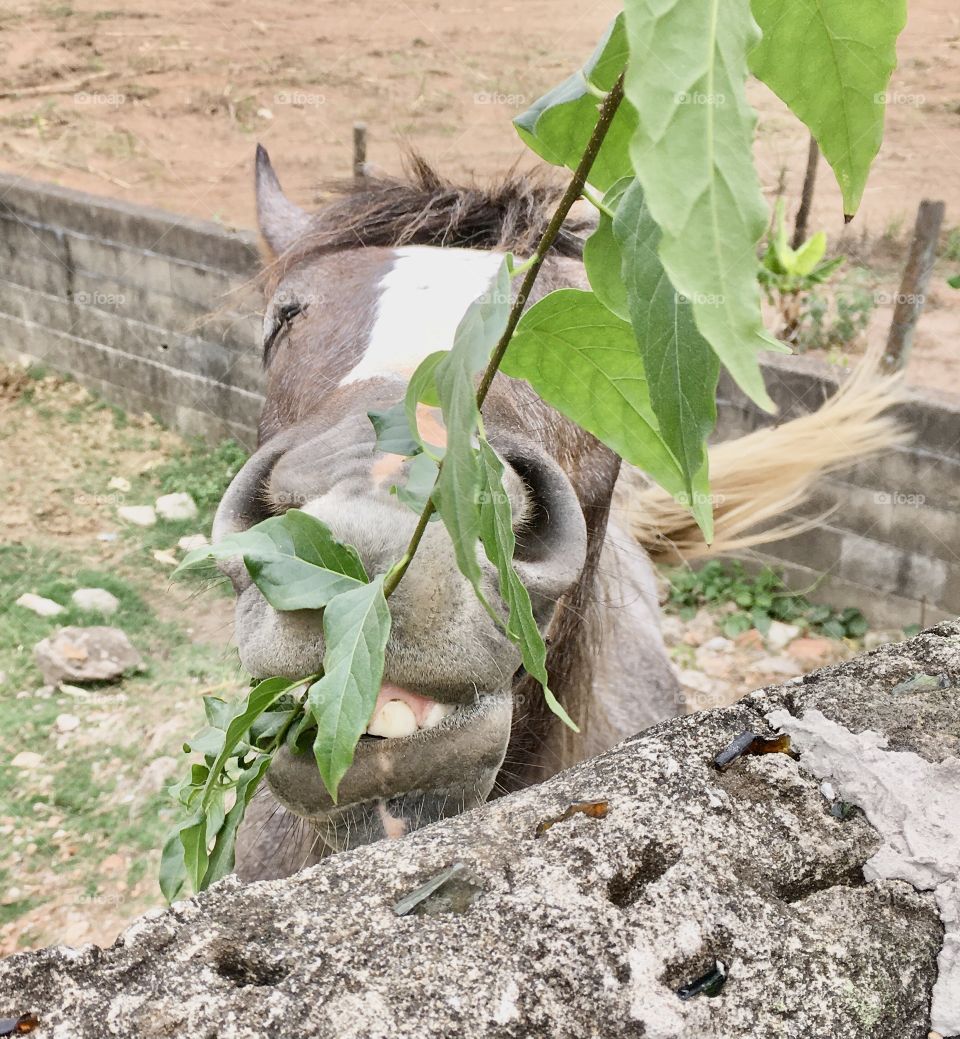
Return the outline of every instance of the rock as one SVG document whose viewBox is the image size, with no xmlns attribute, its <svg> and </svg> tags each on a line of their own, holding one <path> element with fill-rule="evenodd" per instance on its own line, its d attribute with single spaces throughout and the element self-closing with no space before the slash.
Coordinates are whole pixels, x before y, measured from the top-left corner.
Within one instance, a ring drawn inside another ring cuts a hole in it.
<svg viewBox="0 0 960 1039">
<path fill-rule="evenodd" d="M 762 635 L 755 627 L 741 633 L 735 637 L 734 641 L 737 647 L 746 650 L 758 650 L 762 649 L 764 644 Z"/>
<path fill-rule="evenodd" d="M 806 670 L 811 670 L 828 662 L 833 654 L 836 644 L 832 639 L 808 637 L 796 639 L 787 646 L 786 652 Z"/>
<path fill-rule="evenodd" d="M 87 627 L 66 627 L 34 646 L 35 658 L 46 682 L 55 685 L 63 681 L 80 683 L 112 680 L 141 665 L 142 658 L 121 629 L 103 626 Z"/>
<path fill-rule="evenodd" d="M 114 476 L 109 480 L 108 485 L 109 489 L 119 491 L 125 493 L 131 491 L 131 485 L 128 479 L 121 476 Z"/>
<path fill-rule="evenodd" d="M 155 550 L 152 554 L 153 559 L 157 562 L 163 565 L 176 567 L 179 561 L 172 551 L 168 550 Z"/>
<path fill-rule="evenodd" d="M 797 676 L 804 674 L 804 668 L 796 661 L 788 657 L 764 657 L 749 664 L 746 669 L 749 673 L 755 674 L 786 677 Z"/>
<path fill-rule="evenodd" d="M 133 506 L 128 506 L 124 505 L 117 508 L 118 516 L 123 520 L 137 526 L 144 527 L 151 527 L 155 525 L 157 520 L 157 516 L 154 507 L 149 505 Z"/>
<path fill-rule="evenodd" d="M 184 535 L 178 541 L 178 547 L 185 552 L 193 551 L 200 548 L 206 547 L 209 543 L 209 539 L 204 534 L 194 534 L 192 535 Z"/>
<path fill-rule="evenodd" d="M 162 756 L 155 759 L 143 768 L 136 785 L 135 794 L 141 796 L 148 796 L 158 793 L 166 784 L 169 778 L 180 766 L 180 760 L 170 756 Z"/>
<path fill-rule="evenodd" d="M 55 720 L 55 726 L 58 731 L 62 733 L 68 733 L 74 731 L 80 727 L 80 719 L 76 716 L 68 713 L 58 714 Z"/>
<path fill-rule="evenodd" d="M 933 896 L 904 880 L 863 876 L 863 869 L 886 841 L 861 811 L 839 820 L 826 810 L 815 769 L 782 753 L 740 758 L 721 774 L 712 764 L 715 754 L 746 729 L 771 734 L 766 717 L 777 710 L 808 724 L 818 711 L 862 746 L 871 729 L 898 752 L 912 752 L 945 781 L 960 768 L 960 722 L 955 689 L 924 688 L 891 697 L 890 690 L 916 673 L 960 672 L 960 624 L 943 624 L 903 644 L 817 672 L 802 683 L 757 691 L 733 706 L 665 722 L 546 782 L 412 834 L 328 859 L 291 879 L 244 886 L 230 876 L 206 893 L 142 915 L 109 949 L 64 947 L 17 954 L 0 963 L 0 1006 L 42 1008 L 45 1034 L 72 1037 L 103 1034 L 105 1021 L 113 1039 L 194 1035 L 247 1039 L 273 1034 L 360 1039 L 462 1039 L 624 1037 L 750 1039 L 913 1039 L 941 1029 L 928 1018 L 944 946 L 943 922 Z M 473 900 L 437 899 L 424 913 L 396 918 L 394 904 L 455 860 L 465 863 Z M 536 825 L 580 799 L 602 797 L 610 804 L 604 819 L 575 815 L 535 838 Z M 720 959 L 728 972 L 719 998 L 680 998 L 677 989 L 704 975 Z M 862 773 L 831 778 L 841 798 L 850 789 L 873 796 Z"/>
<path fill-rule="evenodd" d="M 98 541 L 110 543 L 114 542 L 118 539 L 118 535 L 116 532 L 108 531 L 97 533 L 96 537 Z"/>
<path fill-rule="evenodd" d="M 52 617 L 64 612 L 64 606 L 50 599 L 31 593 L 23 593 L 16 601 L 16 605 L 29 610 L 42 617 Z"/>
<path fill-rule="evenodd" d="M 196 504 L 190 495 L 184 492 L 177 492 L 160 496 L 155 503 L 156 513 L 163 519 L 167 521 L 183 521 L 195 518 L 198 512 Z"/>
<path fill-rule="evenodd" d="M 703 643 L 699 649 L 706 652 L 715 654 L 733 652 L 734 644 L 731 640 L 721 636 L 716 636 Z"/>
<path fill-rule="evenodd" d="M 702 644 L 718 634 L 718 626 L 714 617 L 707 609 L 701 608 L 692 620 L 688 622 L 686 632 L 683 641 L 689 645 L 698 646 Z"/>
<path fill-rule="evenodd" d="M 680 617 L 669 614 L 663 614 L 661 617 L 661 633 L 666 644 L 669 645 L 675 645 L 683 640 L 687 630 L 686 624 Z"/>
<path fill-rule="evenodd" d="M 800 635 L 801 630 L 798 626 L 781 622 L 776 620 L 771 622 L 765 638 L 766 644 L 769 650 L 775 653 L 781 651 L 792 641 Z"/>
<path fill-rule="evenodd" d="M 119 599 L 107 590 L 100 588 L 79 588 L 72 593 L 71 599 L 75 606 L 86 611 L 99 613 L 108 616 L 116 612 L 120 605 Z"/>
<path fill-rule="evenodd" d="M 28 770 L 40 767 L 44 762 L 43 757 L 38 753 L 30 751 L 21 751 L 12 759 L 11 764 L 13 768 Z"/>
</svg>

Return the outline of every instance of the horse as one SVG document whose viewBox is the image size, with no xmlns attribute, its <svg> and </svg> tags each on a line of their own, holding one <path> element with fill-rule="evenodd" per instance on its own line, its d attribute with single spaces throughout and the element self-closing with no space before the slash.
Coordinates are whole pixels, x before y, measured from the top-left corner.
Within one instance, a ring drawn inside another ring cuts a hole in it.
<svg viewBox="0 0 960 1039">
<path fill-rule="evenodd" d="M 371 721 L 333 802 L 309 753 L 278 752 L 238 834 L 235 872 L 244 881 L 284 877 L 327 856 L 380 838 L 393 838 L 545 778 L 686 709 L 660 631 L 660 606 L 651 552 L 693 556 L 705 549 L 686 511 L 589 434 L 548 405 L 525 382 L 497 374 L 484 404 L 484 430 L 503 464 L 516 533 L 515 564 L 546 642 L 551 687 L 581 731 L 574 734 L 547 709 L 540 687 L 523 669 L 517 648 L 493 622 L 456 566 L 453 545 L 442 523 L 431 523 L 411 566 L 390 601 L 392 620 L 383 683 Z M 390 490 L 405 481 L 409 460 L 379 450 L 368 413 L 402 401 L 411 375 L 424 356 L 449 347 L 466 307 L 487 292 L 507 250 L 520 258 L 531 255 L 562 192 L 548 179 L 512 174 L 492 185 L 454 185 L 416 156 L 404 177 L 369 176 L 331 188 L 328 199 L 310 214 L 285 196 L 266 150 L 258 146 L 255 165 L 256 215 L 265 250 L 263 340 L 266 387 L 256 450 L 229 485 L 215 514 L 213 542 L 295 506 L 325 522 L 338 539 L 355 547 L 370 574 L 382 573 L 403 554 L 418 516 Z M 890 402 L 887 391 L 866 383 L 840 393 L 818 412 L 711 450 L 718 548 L 778 535 L 744 531 L 800 500 L 820 475 L 888 446 L 895 434 L 882 413 Z M 303 676 L 319 670 L 324 652 L 321 611 L 277 612 L 267 603 L 237 558 L 219 562 L 235 591 L 235 638 L 242 666 L 255 678 Z M 556 287 L 587 287 L 581 247 L 594 222 L 575 207 L 546 259 L 529 305 Z M 417 422 L 431 443 L 445 442 L 439 410 L 420 405 Z M 486 597 L 498 602 L 496 572 L 479 553 Z"/>
</svg>

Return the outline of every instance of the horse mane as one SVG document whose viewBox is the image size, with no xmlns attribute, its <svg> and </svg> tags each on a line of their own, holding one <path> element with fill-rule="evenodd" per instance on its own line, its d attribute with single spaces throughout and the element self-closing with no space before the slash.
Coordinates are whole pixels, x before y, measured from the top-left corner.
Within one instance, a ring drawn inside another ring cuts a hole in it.
<svg viewBox="0 0 960 1039">
<path fill-rule="evenodd" d="M 512 170 L 504 177 L 488 184 L 457 184 L 441 176 L 422 156 L 412 152 L 404 158 L 404 177 L 378 176 L 328 182 L 322 189 L 323 204 L 311 217 L 306 232 L 265 270 L 266 288 L 272 291 L 288 271 L 304 262 L 330 252 L 363 247 L 395 247 L 425 245 L 509 251 L 524 257 L 532 255 L 564 190 L 562 185 L 540 173 Z M 576 258 L 582 257 L 583 236 L 590 228 L 568 221 L 557 237 L 552 254 Z"/>
</svg>

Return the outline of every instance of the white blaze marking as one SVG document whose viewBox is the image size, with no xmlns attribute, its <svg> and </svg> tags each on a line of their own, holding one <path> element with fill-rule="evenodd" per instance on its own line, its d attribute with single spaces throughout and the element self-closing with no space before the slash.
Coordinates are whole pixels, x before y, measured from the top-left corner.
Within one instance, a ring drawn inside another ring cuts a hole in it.
<svg viewBox="0 0 960 1039">
<path fill-rule="evenodd" d="M 503 258 L 502 254 L 477 250 L 426 246 L 411 246 L 394 250 L 395 264 L 381 281 L 375 321 L 363 358 L 345 377 L 342 385 L 380 376 L 407 376 L 428 354 L 452 347 L 456 329 L 468 306 L 488 290 Z"/>
</svg>

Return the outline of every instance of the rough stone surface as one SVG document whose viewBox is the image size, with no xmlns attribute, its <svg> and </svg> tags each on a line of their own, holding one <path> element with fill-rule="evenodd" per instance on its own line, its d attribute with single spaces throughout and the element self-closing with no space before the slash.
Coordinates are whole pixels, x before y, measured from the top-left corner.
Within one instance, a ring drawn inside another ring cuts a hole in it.
<svg viewBox="0 0 960 1039">
<path fill-rule="evenodd" d="M 50 617 L 58 615 L 64 611 L 64 607 L 53 600 L 31 593 L 23 593 L 16 601 L 16 605 L 29 610 L 41 617 Z"/>
<path fill-rule="evenodd" d="M 156 499 L 155 508 L 158 515 L 163 519 L 169 521 L 183 521 L 195 518 L 198 512 L 197 507 L 192 497 L 187 492 L 177 492 L 161 496 Z"/>
<path fill-rule="evenodd" d="M 105 589 L 99 588 L 79 588 L 72 593 L 71 599 L 75 606 L 86 611 L 95 612 L 108 616 L 114 614 L 121 604 L 115 595 Z"/>
<path fill-rule="evenodd" d="M 63 681 L 80 683 L 112 680 L 141 665 L 143 659 L 122 630 L 105 626 L 87 627 L 64 627 L 51 636 L 40 641 L 34 648 L 34 656 L 46 682 L 55 685 Z"/>
<path fill-rule="evenodd" d="M 742 758 L 720 774 L 712 758 L 745 728 L 769 734 L 766 714 L 778 710 L 798 718 L 814 710 L 851 732 L 881 731 L 890 750 L 908 750 L 936 764 L 960 754 L 960 626 L 943 624 L 911 640 L 780 686 L 760 690 L 733 706 L 666 722 L 545 783 L 395 842 L 381 843 L 327 860 L 291 879 L 243 887 L 231 877 L 203 895 L 145 915 L 110 948 L 53 948 L 0 962 L 0 1016 L 31 1010 L 45 1022 L 37 1038 L 107 1036 L 242 1039 L 271 1035 L 367 1039 L 504 1037 L 709 1039 L 923 1039 L 929 1031 L 930 1003 L 945 932 L 933 896 L 901 880 L 866 880 L 862 868 L 884 844 L 862 811 L 838 819 L 805 762 L 779 753 Z M 468 870 L 414 914 L 398 919 L 393 903 L 456 860 Z M 719 995 L 681 1000 L 675 990 L 704 974 L 719 958 L 728 968 L 727 982 Z M 608 801 L 606 818 L 575 815 L 536 838 L 537 824 L 583 799 Z M 916 683 L 905 693 L 892 690 L 920 672 L 948 676 L 949 686 Z"/>
<path fill-rule="evenodd" d="M 151 527 L 155 525 L 157 519 L 155 510 L 153 506 L 147 505 L 138 506 L 134 505 L 131 506 L 123 505 L 118 507 L 117 512 L 119 518 L 134 525 L 144 527 Z"/>
</svg>

